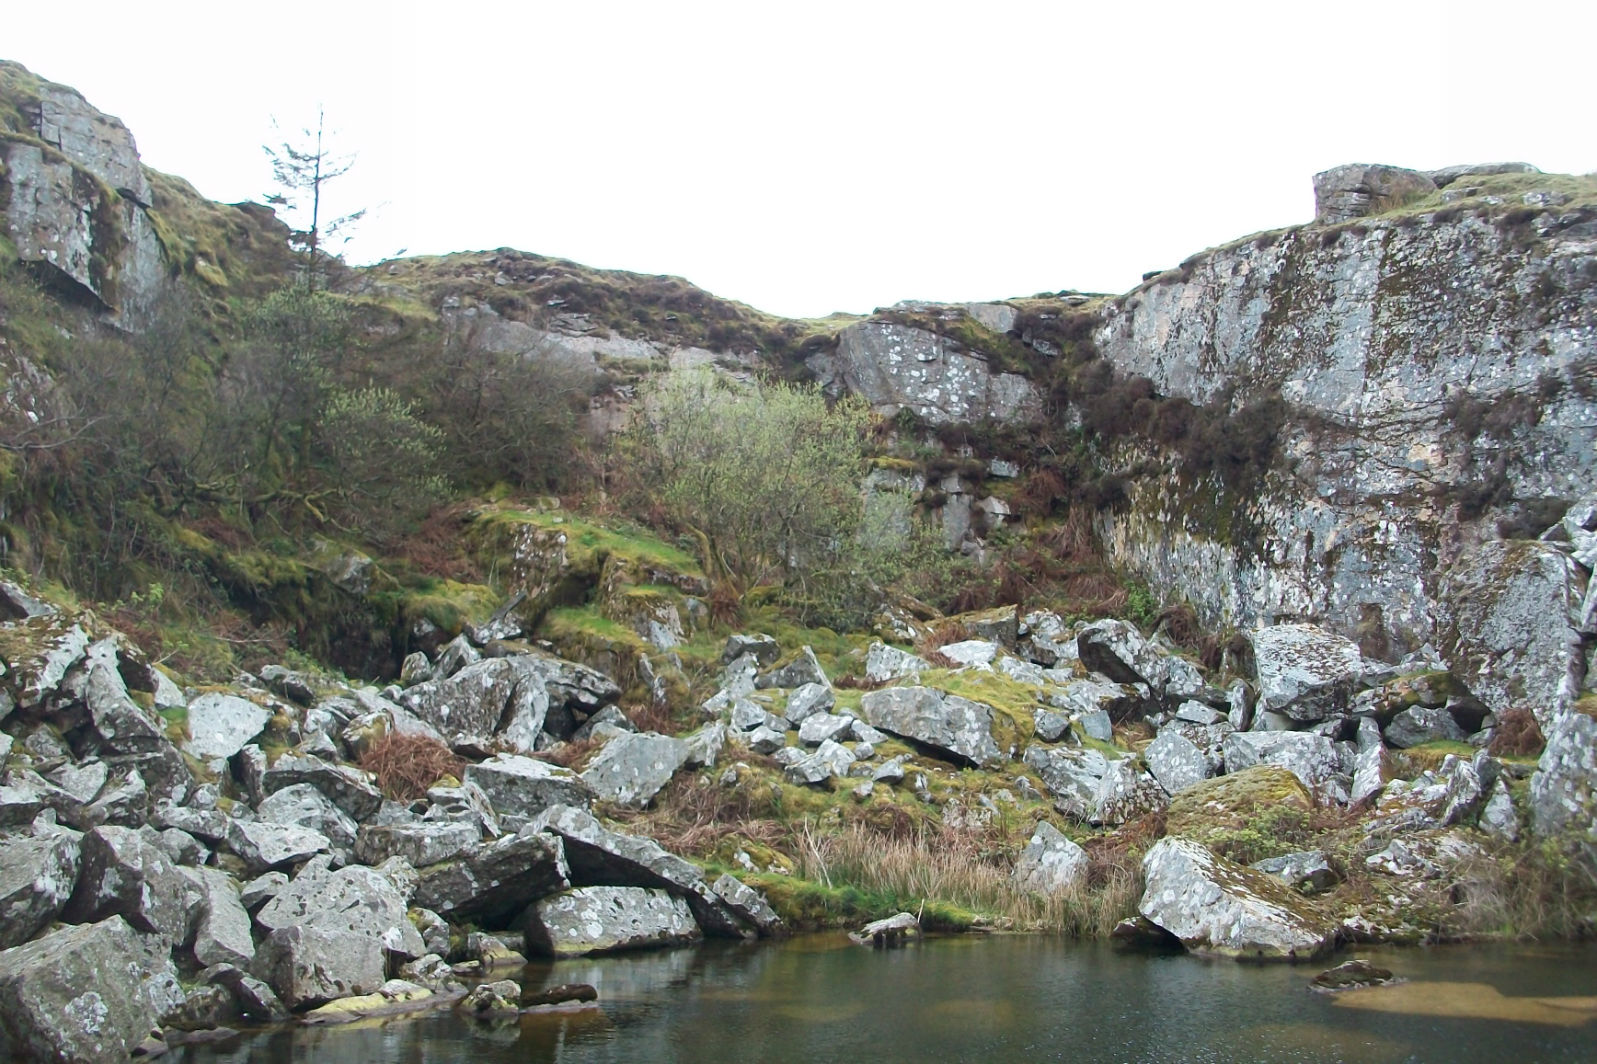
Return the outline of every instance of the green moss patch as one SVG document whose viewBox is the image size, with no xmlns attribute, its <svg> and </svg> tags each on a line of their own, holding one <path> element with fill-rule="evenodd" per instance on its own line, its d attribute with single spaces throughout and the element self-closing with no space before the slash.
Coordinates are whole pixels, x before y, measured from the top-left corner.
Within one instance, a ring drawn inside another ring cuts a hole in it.
<svg viewBox="0 0 1597 1064">
<path fill-rule="evenodd" d="M 1313 797 L 1293 773 L 1277 766 L 1254 766 L 1232 774 L 1206 780 L 1176 795 L 1166 813 L 1167 834 L 1190 838 L 1241 864 L 1298 850 L 1311 835 L 1308 822 L 1314 807 Z"/>
</svg>

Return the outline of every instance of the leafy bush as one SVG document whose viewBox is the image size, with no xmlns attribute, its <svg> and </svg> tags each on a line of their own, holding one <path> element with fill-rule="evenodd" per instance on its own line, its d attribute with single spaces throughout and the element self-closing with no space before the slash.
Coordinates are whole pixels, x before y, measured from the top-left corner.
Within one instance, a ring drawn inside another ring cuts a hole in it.
<svg viewBox="0 0 1597 1064">
<path fill-rule="evenodd" d="M 860 493 L 868 462 L 867 441 L 873 417 L 863 400 L 848 399 L 830 403 L 816 386 L 738 383 L 703 368 L 668 372 L 651 383 L 639 403 L 634 423 L 619 443 L 631 481 L 628 490 L 640 510 L 653 509 L 665 523 L 686 531 L 699 545 L 706 573 L 741 594 L 763 585 L 778 585 L 808 623 L 848 624 L 860 620 L 880 596 L 880 590 L 928 559 L 932 537 L 916 520 L 912 496 L 903 492 Z"/>
</svg>

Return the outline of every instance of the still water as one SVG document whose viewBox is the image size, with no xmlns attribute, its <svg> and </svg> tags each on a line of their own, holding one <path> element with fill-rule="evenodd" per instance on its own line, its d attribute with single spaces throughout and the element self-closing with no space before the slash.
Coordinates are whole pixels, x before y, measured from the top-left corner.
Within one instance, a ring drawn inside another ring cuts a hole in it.
<svg viewBox="0 0 1597 1064">
<path fill-rule="evenodd" d="M 1411 980 L 1405 988 L 1351 992 L 1364 998 L 1313 994 L 1305 988 L 1319 966 L 1252 966 L 1180 956 L 1128 956 L 1103 945 L 1033 936 L 939 937 L 899 951 L 874 951 L 850 945 L 842 936 L 812 935 L 773 945 L 714 944 L 691 950 L 532 965 L 520 980 L 529 987 L 586 981 L 599 988 L 599 1007 L 524 1016 L 498 1026 L 463 1020 L 450 1013 L 246 1035 L 220 1046 L 186 1049 L 169 1057 L 185 1064 L 285 1064 L 303 1061 L 499 1064 L 503 1062 L 899 1061 L 1246 1062 L 1597 1062 L 1597 947 L 1482 946 L 1359 950 L 1334 957 L 1365 956 Z"/>
</svg>

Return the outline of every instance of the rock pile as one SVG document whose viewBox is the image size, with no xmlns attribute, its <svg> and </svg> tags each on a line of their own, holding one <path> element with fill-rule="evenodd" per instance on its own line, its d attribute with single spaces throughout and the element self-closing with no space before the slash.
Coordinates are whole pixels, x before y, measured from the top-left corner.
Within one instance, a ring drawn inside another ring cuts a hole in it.
<svg viewBox="0 0 1597 1064">
<path fill-rule="evenodd" d="M 598 802 L 642 804 L 684 763 L 714 764 L 716 731 L 686 740 L 595 725 L 608 744 L 583 775 L 528 755 L 571 738 L 620 696 L 612 680 L 578 664 L 530 650 L 473 661 L 469 643 L 445 648 L 409 688 L 347 688 L 276 668 L 221 690 L 182 691 L 122 636 L 0 585 L 0 708 L 0 1001 L 0 1055 L 21 1059 L 124 1060 L 156 1028 L 172 1034 L 300 1014 L 321 1023 L 451 1002 L 465 990 L 460 978 L 523 960 L 495 934 L 530 952 L 559 956 L 681 944 L 706 936 L 756 937 L 784 931 L 762 895 L 728 875 L 709 883 L 697 868 L 645 838 L 607 829 L 589 810 Z M 354 761 L 386 735 L 429 735 L 469 759 L 462 779 L 444 778 L 413 802 L 391 800 Z M 469 1009 L 485 1015 L 518 1007 L 520 987 L 474 990 Z"/>
</svg>

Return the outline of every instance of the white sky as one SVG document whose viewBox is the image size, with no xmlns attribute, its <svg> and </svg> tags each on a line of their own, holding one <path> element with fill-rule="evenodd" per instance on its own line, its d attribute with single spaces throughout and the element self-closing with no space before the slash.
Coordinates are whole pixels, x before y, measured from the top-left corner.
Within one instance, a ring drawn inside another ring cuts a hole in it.
<svg viewBox="0 0 1597 1064">
<path fill-rule="evenodd" d="M 1430 168 L 1459 162 L 1522 159 L 1561 173 L 1597 170 L 1597 137 L 1588 106 L 1597 3 L 1556 0 L 1519 4 L 1391 0 L 1378 4 L 1005 2 L 599 2 L 588 0 L 238 3 L 74 0 L 71 4 L 10 4 L 1 19 L 0 55 L 79 91 L 132 128 L 147 165 L 182 176 L 215 200 L 259 199 L 271 186 L 263 152 L 275 115 L 286 130 L 312 123 L 319 102 L 357 167 L 327 191 L 333 212 L 373 207 L 346 251 L 351 260 L 509 246 L 604 267 L 678 274 L 718 294 L 794 317 L 867 310 L 903 299 L 977 300 L 1068 288 L 1117 292 L 1209 245 L 1311 217 L 1313 172 L 1355 160 Z"/>
</svg>

